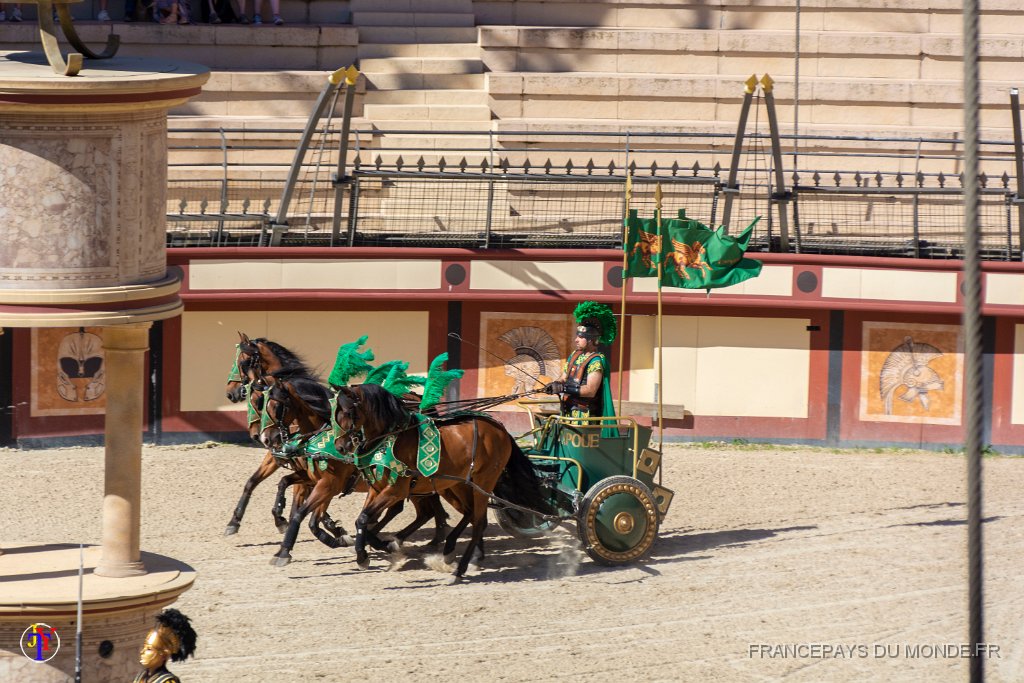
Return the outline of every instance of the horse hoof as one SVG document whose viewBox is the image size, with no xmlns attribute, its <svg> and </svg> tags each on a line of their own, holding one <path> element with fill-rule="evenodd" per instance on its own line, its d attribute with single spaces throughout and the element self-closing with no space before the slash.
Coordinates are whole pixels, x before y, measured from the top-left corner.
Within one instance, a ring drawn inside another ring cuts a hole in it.
<svg viewBox="0 0 1024 683">
<path fill-rule="evenodd" d="M 396 540 L 392 540 L 387 544 L 386 548 L 387 552 L 394 554 L 400 553 L 402 546 L 400 542 Z"/>
<path fill-rule="evenodd" d="M 338 537 L 339 547 L 351 547 L 355 545 L 355 541 L 353 537 L 349 534 L 345 534 Z"/>
<path fill-rule="evenodd" d="M 356 563 L 359 569 L 364 570 L 368 569 L 370 565 L 369 558 L 367 557 L 361 560 L 357 558 Z"/>
<path fill-rule="evenodd" d="M 289 564 L 291 560 L 290 556 L 275 556 L 270 560 L 270 564 L 273 566 L 283 567 Z"/>
<path fill-rule="evenodd" d="M 277 521 L 276 526 L 279 532 L 283 534 L 287 531 L 288 527 L 289 526 L 287 522 L 278 522 Z"/>
<path fill-rule="evenodd" d="M 230 524 L 225 528 L 224 536 L 228 536 L 233 535 L 238 533 L 240 526 L 237 524 Z"/>
<path fill-rule="evenodd" d="M 454 551 L 444 556 L 444 562 L 450 565 L 454 563 L 456 558 L 456 554 Z"/>
<path fill-rule="evenodd" d="M 454 574 L 447 580 L 447 585 L 457 585 L 465 581 L 465 577 L 455 574 Z"/>
</svg>

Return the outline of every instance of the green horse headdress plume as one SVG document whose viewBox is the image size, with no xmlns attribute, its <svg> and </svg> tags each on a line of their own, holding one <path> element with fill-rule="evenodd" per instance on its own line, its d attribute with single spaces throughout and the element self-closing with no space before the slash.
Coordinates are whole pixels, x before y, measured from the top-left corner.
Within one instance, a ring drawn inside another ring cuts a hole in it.
<svg viewBox="0 0 1024 683">
<path fill-rule="evenodd" d="M 599 344 L 611 344 L 616 337 L 617 329 L 614 314 L 609 306 L 593 301 L 585 301 L 576 306 L 574 316 L 579 325 L 599 334 Z"/>
<path fill-rule="evenodd" d="M 366 376 L 365 383 L 370 384 L 378 384 L 391 393 L 400 397 L 409 392 L 413 386 L 422 386 L 427 379 L 421 376 L 409 375 L 406 372 L 410 363 L 403 361 L 394 360 L 383 363 L 370 371 Z"/>
<path fill-rule="evenodd" d="M 329 384 L 338 387 L 347 385 L 351 379 L 357 378 L 370 372 L 374 368 L 368 361 L 374 360 L 374 354 L 370 348 L 360 352 L 359 347 L 366 343 L 368 336 L 364 335 L 354 342 L 341 345 L 338 350 L 334 367 L 328 379 Z"/>
<path fill-rule="evenodd" d="M 464 375 L 464 370 L 460 369 L 444 370 L 444 365 L 449 358 L 446 352 L 437 356 L 430 364 L 423 392 L 423 397 L 420 404 L 420 410 L 425 410 L 434 406 L 439 402 L 449 384 L 453 381 L 460 378 Z"/>
</svg>

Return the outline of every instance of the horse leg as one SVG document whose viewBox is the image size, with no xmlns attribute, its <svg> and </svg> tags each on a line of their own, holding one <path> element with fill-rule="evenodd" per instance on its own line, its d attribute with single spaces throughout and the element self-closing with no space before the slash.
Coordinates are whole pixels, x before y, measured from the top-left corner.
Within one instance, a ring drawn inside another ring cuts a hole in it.
<svg viewBox="0 0 1024 683">
<path fill-rule="evenodd" d="M 417 513 L 416 519 L 396 534 L 395 538 L 399 543 L 403 543 L 407 537 L 423 526 L 429 519 L 434 518 L 436 526 L 434 537 L 427 547 L 436 547 L 440 544 L 448 530 L 446 523 L 447 515 L 440 503 L 440 498 L 436 493 L 424 498 L 413 498 L 412 501 Z"/>
<path fill-rule="evenodd" d="M 321 526 L 328 532 L 340 539 L 345 538 L 351 538 L 346 533 L 343 527 L 339 526 L 325 510 L 321 516 Z M 349 543 L 344 543 L 344 545 L 349 545 Z"/>
<path fill-rule="evenodd" d="M 257 469 L 249 478 L 244 486 L 242 495 L 224 532 L 225 537 L 238 532 L 241 521 L 251 497 L 253 490 L 280 467 L 271 453 L 267 452 Z"/>
<path fill-rule="evenodd" d="M 371 491 L 363 508 L 355 523 L 356 531 L 355 545 L 357 565 L 362 569 L 368 568 L 369 562 L 366 545 L 367 541 L 376 549 L 382 550 L 386 548 L 385 544 L 368 531 L 370 526 L 374 523 L 381 512 L 401 502 L 408 496 L 409 482 L 407 478 L 402 478 L 395 484 L 387 487 L 382 491 L 378 493 Z"/>
<path fill-rule="evenodd" d="M 488 497 L 481 493 L 473 491 L 473 532 L 469 542 L 456 570 L 454 577 L 455 582 L 461 580 L 467 570 L 475 549 L 482 543 L 483 534 L 487 526 L 487 509 Z"/>
<path fill-rule="evenodd" d="M 329 474 L 318 482 L 317 488 L 322 486 L 324 491 L 309 520 L 309 527 L 316 537 L 330 548 L 347 547 L 354 543 L 354 539 L 332 520 L 327 513 L 327 509 L 331 501 L 337 496 L 342 493 L 345 487 L 345 478 L 337 476 L 337 474 L 328 470 Z"/>
<path fill-rule="evenodd" d="M 454 558 L 454 551 L 459 537 L 471 520 L 472 503 L 464 489 L 456 493 L 455 489 L 449 489 L 444 492 L 445 498 L 463 516 L 446 537 L 442 552 L 445 562 L 450 563 Z"/>
<path fill-rule="evenodd" d="M 292 486 L 292 501 L 288 517 L 290 519 L 304 502 L 315 483 L 309 480 L 305 472 L 296 472 L 297 479 Z"/>
<path fill-rule="evenodd" d="M 290 552 L 293 548 L 303 519 L 322 505 L 326 506 L 332 498 L 330 483 L 324 479 L 320 479 L 302 503 L 295 510 L 292 514 L 279 550 L 271 560 L 271 564 L 277 566 L 286 566 L 292 558 Z M 318 535 L 321 541 L 333 548 L 338 547 L 336 539 L 321 531 L 325 537 L 330 538 L 334 545 Z M 318 529 L 314 527 L 313 520 L 317 518 L 315 512 L 310 525 L 315 534 Z"/>
<path fill-rule="evenodd" d="M 383 518 L 370 529 L 368 531 L 367 541 L 376 549 L 391 552 L 396 552 L 400 551 L 401 541 L 397 536 L 394 540 L 386 541 L 380 537 L 380 533 L 387 524 L 403 511 L 404 507 L 404 500 L 392 506 L 387 509 Z"/>
<path fill-rule="evenodd" d="M 279 531 L 284 533 L 288 526 L 288 522 L 282 515 L 285 503 L 285 492 L 287 488 L 300 481 L 304 477 L 301 474 L 293 472 L 281 478 L 278 485 L 278 491 L 272 511 L 272 515 Z M 291 514 L 294 514 L 294 502 Z"/>
</svg>

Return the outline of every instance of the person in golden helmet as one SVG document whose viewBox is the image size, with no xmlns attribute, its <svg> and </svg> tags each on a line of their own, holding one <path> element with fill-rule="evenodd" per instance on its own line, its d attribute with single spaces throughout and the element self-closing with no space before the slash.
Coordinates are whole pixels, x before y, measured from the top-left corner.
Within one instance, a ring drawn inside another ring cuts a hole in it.
<svg viewBox="0 0 1024 683">
<path fill-rule="evenodd" d="M 180 679 L 166 668 L 167 661 L 182 661 L 194 654 L 197 637 L 188 618 L 176 609 L 168 608 L 156 616 L 157 626 L 148 633 L 143 647 L 140 653 L 140 663 L 144 668 L 134 679 L 133 683 L 180 683 Z"/>
</svg>

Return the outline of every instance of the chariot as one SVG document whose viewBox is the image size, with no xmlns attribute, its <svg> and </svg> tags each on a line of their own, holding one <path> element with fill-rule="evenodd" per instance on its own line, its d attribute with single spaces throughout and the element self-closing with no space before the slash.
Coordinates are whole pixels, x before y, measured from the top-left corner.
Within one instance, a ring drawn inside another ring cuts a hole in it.
<svg viewBox="0 0 1024 683">
<path fill-rule="evenodd" d="M 578 535 L 584 549 L 591 558 L 603 565 L 626 565 L 646 555 L 655 542 L 660 522 L 667 513 L 674 493 L 658 483 L 661 453 L 650 445 L 652 430 L 629 417 L 569 418 L 557 414 L 557 399 L 522 399 L 516 404 L 530 414 L 533 428 L 517 440 L 528 457 L 541 481 L 548 503 L 558 514 L 543 516 L 510 508 L 497 509 L 498 524 L 508 533 L 519 538 L 537 538 L 551 531 L 563 520 L 575 519 Z"/>
</svg>

